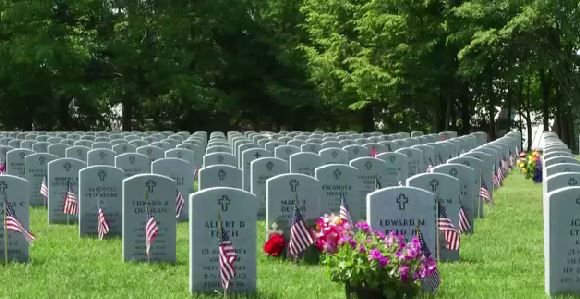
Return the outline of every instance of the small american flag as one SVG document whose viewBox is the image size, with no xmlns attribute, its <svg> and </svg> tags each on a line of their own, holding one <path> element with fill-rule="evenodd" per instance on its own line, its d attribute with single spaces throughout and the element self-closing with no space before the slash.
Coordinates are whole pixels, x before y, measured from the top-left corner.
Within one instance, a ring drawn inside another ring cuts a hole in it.
<svg viewBox="0 0 580 299">
<path fill-rule="evenodd" d="M 448 218 L 445 207 L 443 205 L 439 205 L 439 216 L 437 220 L 438 230 L 444 233 L 444 238 L 447 244 L 446 248 L 450 250 L 459 250 L 459 243 L 460 243 L 458 230 L 455 227 L 450 218 Z"/>
<path fill-rule="evenodd" d="M 297 257 L 311 245 L 314 241 L 311 235 L 306 226 L 298 207 L 295 208 L 294 216 L 292 222 L 290 234 L 289 249 L 289 255 L 293 257 Z"/>
<path fill-rule="evenodd" d="M 181 192 L 177 191 L 176 202 L 176 218 L 179 218 L 181 214 L 184 207 L 185 201 Z"/>
<path fill-rule="evenodd" d="M 428 164 L 428 166 L 426 172 L 427 173 L 433 173 L 433 166 L 431 162 Z"/>
<path fill-rule="evenodd" d="M 346 202 L 345 195 L 344 193 L 341 193 L 341 201 L 339 211 L 339 218 L 349 223 L 349 224 L 352 223 L 352 219 L 350 213 L 349 208 Z"/>
<path fill-rule="evenodd" d="M 72 215 L 76 215 L 78 214 L 79 210 L 78 202 L 75 194 L 74 193 L 72 188 L 72 184 L 68 184 L 68 188 L 66 194 L 65 192 L 64 205 L 63 211 L 65 214 Z"/>
<path fill-rule="evenodd" d="M 0 174 L 5 174 L 6 172 L 6 164 L 4 160 L 0 160 Z"/>
<path fill-rule="evenodd" d="M 237 255 L 231 241 L 227 235 L 226 231 L 220 225 L 221 229 L 220 234 L 221 234 L 220 239 L 218 251 L 219 251 L 219 258 L 220 274 L 222 286 L 224 290 L 228 290 L 230 280 L 235 276 L 236 272 L 234 267 L 234 263 L 237 259 Z"/>
<path fill-rule="evenodd" d="M 98 234 L 99 240 L 103 240 L 105 235 L 109 232 L 110 229 L 105 216 L 103 209 L 99 204 L 98 206 Z"/>
<path fill-rule="evenodd" d="M 382 184 L 380 182 L 378 178 L 376 178 L 375 181 L 375 191 L 380 189 L 382 188 Z"/>
<path fill-rule="evenodd" d="M 472 230 L 471 226 L 470 221 L 466 213 L 461 201 L 459 201 L 459 224 L 460 232 L 463 233 L 470 233 Z"/>
<path fill-rule="evenodd" d="M 196 167 L 194 169 L 194 180 L 197 179 L 199 169 Z"/>
<path fill-rule="evenodd" d="M 159 228 L 157 222 L 149 209 L 147 207 L 146 218 L 145 228 L 146 240 L 145 239 L 146 247 L 146 253 L 148 257 L 150 256 L 151 252 L 151 247 L 153 243 L 154 243 L 159 231 Z"/>
<path fill-rule="evenodd" d="M 485 202 L 493 204 L 492 194 L 491 194 L 487 188 L 487 187 L 483 181 L 482 180 L 482 184 L 480 188 L 480 192 L 479 193 L 481 198 L 483 198 L 484 202 Z"/>
<path fill-rule="evenodd" d="M 35 236 L 23 226 L 16 216 L 15 211 L 11 204 L 4 200 L 5 214 L 4 226 L 5 230 L 10 230 L 22 233 L 26 241 L 30 244 L 35 240 Z"/>
<path fill-rule="evenodd" d="M 40 187 L 40 193 L 44 199 L 45 200 L 47 200 L 49 195 L 48 187 L 47 183 L 47 179 L 46 176 L 44 176 Z"/>
<path fill-rule="evenodd" d="M 376 148 L 372 148 L 370 152 L 370 156 L 372 157 L 376 157 L 378 153 Z"/>
<path fill-rule="evenodd" d="M 493 173 L 492 177 L 492 181 L 494 189 L 498 189 L 501 185 L 501 184 L 497 175 L 497 171 L 496 173 Z"/>
<path fill-rule="evenodd" d="M 435 270 L 428 276 L 423 279 L 423 283 L 428 286 L 430 290 L 435 291 L 439 287 L 440 283 L 440 277 L 437 269 L 435 267 Z M 423 236 L 420 230 L 421 229 L 417 229 L 417 235 L 421 245 L 421 249 L 425 257 L 432 257 L 431 253 L 427 246 Z"/>
</svg>

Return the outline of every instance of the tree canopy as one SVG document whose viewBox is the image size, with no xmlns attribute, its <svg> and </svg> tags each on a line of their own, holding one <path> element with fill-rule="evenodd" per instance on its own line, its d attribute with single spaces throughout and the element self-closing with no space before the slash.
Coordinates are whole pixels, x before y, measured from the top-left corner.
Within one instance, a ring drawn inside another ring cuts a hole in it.
<svg viewBox="0 0 580 299">
<path fill-rule="evenodd" d="M 476 129 L 487 130 L 492 137 L 506 130 L 543 122 L 546 129 L 550 118 L 564 140 L 571 140 L 580 105 L 580 3 L 576 0 L 270 0 L 161 0 L 149 1 L 127 0 L 0 0 L 0 128 L 16 130 L 110 129 L 112 122 L 126 129 L 225 130 L 232 129 L 277 129 L 440 130 L 450 129 L 466 132 Z M 524 122 L 513 122 L 509 116 L 496 122 L 500 108 L 508 115 L 520 115 Z"/>
</svg>

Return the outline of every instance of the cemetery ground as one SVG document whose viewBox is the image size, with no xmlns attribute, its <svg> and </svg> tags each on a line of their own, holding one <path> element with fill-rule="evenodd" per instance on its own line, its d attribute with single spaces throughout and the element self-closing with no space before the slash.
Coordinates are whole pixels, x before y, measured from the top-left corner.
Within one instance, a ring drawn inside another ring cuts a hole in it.
<svg viewBox="0 0 580 299">
<path fill-rule="evenodd" d="M 94 298 L 98 297 L 135 298 L 186 298 L 191 296 L 188 290 L 188 222 L 178 223 L 177 238 L 177 265 L 161 264 L 123 263 L 121 256 L 121 238 L 116 238 L 100 241 L 95 238 L 79 238 L 77 225 L 48 225 L 46 209 L 41 208 L 31 208 L 31 228 L 38 238 L 31 250 L 31 260 L 29 264 L 9 264 L 0 273 L 1 286 L 0 297 L 21 298 Z M 545 298 L 543 286 L 543 231 L 541 185 L 529 183 L 515 169 L 505 182 L 504 187 L 494 193 L 496 207 L 486 206 L 486 218 L 476 220 L 476 235 L 461 238 L 461 263 L 439 264 L 443 283 L 434 298 Z M 265 256 L 262 250 L 264 239 L 264 220 L 257 223 L 258 235 L 258 292 L 254 298 L 344 298 L 344 286 L 330 282 L 324 267 L 293 263 Z M 221 298 L 219 294 L 193 295 L 193 298 Z"/>
</svg>

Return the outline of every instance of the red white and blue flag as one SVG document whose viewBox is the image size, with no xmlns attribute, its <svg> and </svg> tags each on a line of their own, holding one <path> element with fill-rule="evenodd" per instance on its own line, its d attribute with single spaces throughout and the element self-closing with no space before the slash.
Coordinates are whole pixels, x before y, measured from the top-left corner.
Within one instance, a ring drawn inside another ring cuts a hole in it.
<svg viewBox="0 0 580 299">
<path fill-rule="evenodd" d="M 485 183 L 482 180 L 482 184 L 480 188 L 480 196 L 484 201 L 485 202 L 493 204 L 493 200 L 491 192 L 488 189 Z"/>
<path fill-rule="evenodd" d="M 471 233 L 472 229 L 470 221 L 464 208 L 461 201 L 459 201 L 459 224 L 460 232 L 463 233 Z"/>
<path fill-rule="evenodd" d="M 78 203 L 77 198 L 72 188 L 72 184 L 68 184 L 68 188 L 64 198 L 64 205 L 63 210 L 64 214 L 71 215 L 77 215 L 79 212 L 79 207 Z"/>
<path fill-rule="evenodd" d="M 103 209 L 99 204 L 98 207 L 98 236 L 99 240 L 103 240 L 105 235 L 108 234 L 108 233 L 110 229 L 105 216 Z"/>
<path fill-rule="evenodd" d="M 183 210 L 185 202 L 183 195 L 182 196 L 181 192 L 177 191 L 176 202 L 176 218 L 179 218 Z"/>
<path fill-rule="evenodd" d="M 151 248 L 157 237 L 159 230 L 158 224 L 154 217 L 149 209 L 147 209 L 146 216 L 145 230 L 145 234 L 146 240 L 145 239 L 146 247 L 146 253 L 148 257 L 151 255 Z"/>
<path fill-rule="evenodd" d="M 293 257 L 299 257 L 308 247 L 314 243 L 314 240 L 310 232 L 306 227 L 306 225 L 298 208 L 296 206 L 294 214 L 290 231 L 289 251 L 289 255 Z"/>
<path fill-rule="evenodd" d="M 439 216 L 437 220 L 438 228 L 439 231 L 443 232 L 444 238 L 447 244 L 446 248 L 450 250 L 459 250 L 460 241 L 459 238 L 459 231 L 455 227 L 451 220 L 447 215 L 445 207 L 443 205 L 439 205 Z"/>
<path fill-rule="evenodd" d="M 220 225 L 221 229 L 220 234 L 221 234 L 220 239 L 218 251 L 219 252 L 219 256 L 220 276 L 223 289 L 226 290 L 229 288 L 229 283 L 234 277 L 236 273 L 235 269 L 234 264 L 237 259 L 237 255 L 231 241 L 227 235 L 226 231 Z"/>
<path fill-rule="evenodd" d="M 434 292 L 439 287 L 440 283 L 440 277 L 437 269 L 435 268 L 431 275 L 428 276 L 423 279 L 423 283 L 428 286 L 430 290 Z M 419 240 L 421 245 L 421 249 L 425 257 L 429 258 L 433 258 L 431 253 L 427 246 L 423 236 L 420 230 L 421 229 L 417 229 L 417 236 Z"/>
<path fill-rule="evenodd" d="M 48 199 L 49 193 L 48 189 L 47 180 L 46 176 L 44 176 L 40 187 L 40 193 L 45 201 Z"/>
<path fill-rule="evenodd" d="M 345 196 L 344 193 L 341 193 L 341 201 L 339 211 L 339 218 L 349 223 L 350 224 L 352 224 L 352 219 L 351 217 L 349 208 L 346 202 Z"/>
<path fill-rule="evenodd" d="M 35 240 L 35 236 L 23 226 L 16 216 L 15 211 L 11 204 L 4 200 L 5 214 L 4 225 L 4 229 L 18 232 L 22 233 L 26 241 L 30 244 Z"/>
</svg>

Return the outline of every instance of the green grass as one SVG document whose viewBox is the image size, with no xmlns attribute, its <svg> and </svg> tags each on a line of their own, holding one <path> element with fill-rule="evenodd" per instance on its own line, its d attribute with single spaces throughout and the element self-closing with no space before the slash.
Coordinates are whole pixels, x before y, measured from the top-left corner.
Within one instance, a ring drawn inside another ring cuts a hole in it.
<svg viewBox="0 0 580 299">
<path fill-rule="evenodd" d="M 152 265 L 121 262 L 121 239 L 101 241 L 90 238 L 78 238 L 77 226 L 47 225 L 46 210 L 34 207 L 31 211 L 31 226 L 38 238 L 31 250 L 31 260 L 29 264 L 12 264 L 0 267 L 0 297 L 5 298 L 158 298 L 186 298 L 192 296 L 188 291 L 188 254 L 187 223 L 178 224 L 176 265 Z M 462 238 L 461 262 L 440 265 L 442 284 L 436 298 L 545 298 L 543 287 L 543 224 L 541 206 L 541 185 L 530 183 L 515 171 L 507 179 L 504 187 L 495 194 L 496 207 L 487 207 L 486 218 L 476 220 L 475 235 Z M 264 223 L 260 221 L 257 225 L 258 233 L 258 289 L 257 298 L 344 298 L 343 286 L 330 282 L 322 266 L 299 265 L 266 257 L 262 253 Z M 217 294 L 193 295 L 194 298 L 220 298 Z"/>
</svg>

